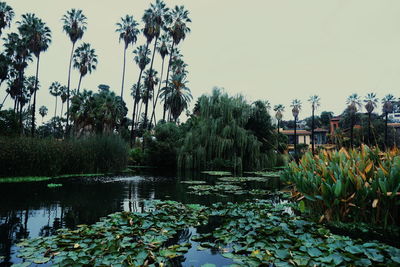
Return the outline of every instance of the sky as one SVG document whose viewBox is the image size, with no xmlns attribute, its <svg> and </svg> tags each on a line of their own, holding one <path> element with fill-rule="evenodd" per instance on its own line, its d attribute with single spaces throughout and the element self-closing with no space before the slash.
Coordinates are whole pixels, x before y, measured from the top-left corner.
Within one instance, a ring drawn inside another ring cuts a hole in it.
<svg viewBox="0 0 400 267">
<path fill-rule="evenodd" d="M 290 104 L 293 99 L 300 99 L 303 104 L 299 119 L 310 116 L 311 110 L 308 98 L 315 93 L 321 97 L 321 105 L 317 113 L 326 110 L 339 114 L 344 110 L 347 96 L 357 92 L 362 98 L 372 91 L 380 98 L 389 93 L 400 96 L 400 0 L 333 0 L 329 1 L 313 0 L 200 0 L 166 0 L 167 6 L 183 5 L 189 10 L 192 21 L 190 27 L 192 31 L 179 46 L 188 66 L 188 86 L 193 94 L 192 108 L 198 96 L 211 93 L 213 86 L 222 87 L 229 95 L 243 94 L 250 103 L 259 99 L 269 101 L 271 105 L 282 104 L 287 108 L 283 119 L 292 119 Z M 96 51 L 99 61 L 97 70 L 83 78 L 81 87 L 96 91 L 99 84 L 108 84 L 118 95 L 121 87 L 123 54 L 123 44 L 119 42 L 115 24 L 126 14 L 133 15 L 140 23 L 143 12 L 151 2 L 147 0 L 67 0 L 15 0 L 6 2 L 16 11 L 15 23 L 23 13 L 36 13 L 52 30 L 52 45 L 41 57 L 39 79 L 42 86 L 38 93 L 37 107 L 44 105 L 49 108 L 49 115 L 53 116 L 55 99 L 48 92 L 48 88 L 54 80 L 66 84 L 71 42 L 62 29 L 61 17 L 71 8 L 82 9 L 88 20 L 88 28 L 80 42 L 89 42 Z M 131 114 L 133 103 L 129 89 L 137 81 L 139 70 L 133 61 L 132 46 L 128 50 L 124 98 Z M 72 75 L 72 88 L 77 87 L 79 76 L 75 69 Z M 161 72 L 161 57 L 157 56 L 154 67 Z M 35 61 L 26 72 L 30 75 L 34 74 Z M 6 87 L 0 87 L 0 99 L 4 99 Z M 141 35 L 136 45 L 144 44 L 145 38 Z M 9 99 L 6 104 L 9 108 L 12 104 Z M 12 27 L 6 33 L 16 29 Z"/>
</svg>

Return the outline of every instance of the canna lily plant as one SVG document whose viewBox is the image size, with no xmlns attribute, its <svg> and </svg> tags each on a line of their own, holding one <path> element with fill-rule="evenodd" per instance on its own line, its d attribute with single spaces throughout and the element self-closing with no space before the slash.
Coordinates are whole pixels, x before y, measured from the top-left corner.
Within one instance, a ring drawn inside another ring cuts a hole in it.
<svg viewBox="0 0 400 267">
<path fill-rule="evenodd" d="M 306 153 L 297 164 L 292 161 L 282 175 L 283 180 L 293 186 L 292 195 L 296 200 L 301 201 L 301 205 L 316 215 L 320 216 L 320 220 L 352 222 L 365 222 L 375 224 L 382 224 L 385 228 L 390 225 L 400 225 L 400 153 L 397 148 L 387 152 L 381 152 L 378 148 L 372 149 L 365 145 L 359 150 L 347 150 L 343 148 L 338 151 L 322 151 L 313 157 L 312 153 Z"/>
</svg>

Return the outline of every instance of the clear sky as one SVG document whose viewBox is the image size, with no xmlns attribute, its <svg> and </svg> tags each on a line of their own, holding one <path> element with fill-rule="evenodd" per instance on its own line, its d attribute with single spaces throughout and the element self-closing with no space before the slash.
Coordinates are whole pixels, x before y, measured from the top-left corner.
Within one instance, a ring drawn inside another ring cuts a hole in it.
<svg viewBox="0 0 400 267">
<path fill-rule="evenodd" d="M 376 92 L 379 99 L 389 92 L 400 97 L 400 1 L 396 0 L 300 0 L 166 0 L 170 7 L 183 4 L 190 12 L 192 33 L 179 46 L 189 67 L 189 86 L 195 99 L 205 93 L 210 93 L 214 86 L 222 87 L 230 94 L 243 94 L 250 102 L 259 99 L 270 101 L 271 105 L 284 104 L 287 110 L 283 119 L 291 118 L 289 105 L 292 99 L 298 98 L 304 103 L 300 119 L 310 115 L 310 108 L 307 100 L 311 94 L 317 94 L 322 98 L 319 111 L 328 110 L 339 114 L 345 107 L 345 100 L 351 93 L 357 93 L 363 97 L 370 92 Z M 49 115 L 53 115 L 54 97 L 49 96 L 48 87 L 54 81 L 66 82 L 71 41 L 62 30 L 61 16 L 71 8 L 81 8 L 88 19 L 88 29 L 82 41 L 90 43 L 96 50 L 99 60 L 98 70 L 82 79 L 82 88 L 97 90 L 97 84 L 106 83 L 119 94 L 120 90 L 123 52 L 123 45 L 119 43 L 115 25 L 121 16 L 131 14 L 139 21 L 150 0 L 67 0 L 14 0 L 7 3 L 15 9 L 17 22 L 23 13 L 32 12 L 45 21 L 52 30 L 53 41 L 48 51 L 41 56 L 40 81 L 42 86 L 38 94 L 38 107 L 42 105 L 49 106 Z M 128 52 L 126 83 L 125 88 L 129 89 L 137 80 L 138 69 L 133 61 L 132 46 Z M 125 99 L 129 108 L 133 108 L 130 90 L 126 90 Z M 72 76 L 72 87 L 77 87 L 79 76 L 75 69 Z M 156 57 L 155 66 L 160 73 L 161 57 Z M 6 95 L 4 84 L 0 91 L 0 100 Z M 34 62 L 27 73 L 34 74 Z M 143 44 L 145 39 L 141 36 L 137 44 Z"/>
</svg>

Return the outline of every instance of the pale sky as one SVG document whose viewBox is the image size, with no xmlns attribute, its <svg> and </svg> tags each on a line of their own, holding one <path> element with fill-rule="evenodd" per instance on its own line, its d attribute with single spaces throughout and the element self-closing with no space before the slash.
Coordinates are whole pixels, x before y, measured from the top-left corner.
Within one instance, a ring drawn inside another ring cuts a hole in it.
<svg viewBox="0 0 400 267">
<path fill-rule="evenodd" d="M 341 113 L 345 106 L 345 100 L 351 93 L 357 93 L 363 97 L 370 92 L 376 92 L 379 99 L 389 93 L 400 96 L 400 1 L 396 0 L 273 0 L 166 0 L 170 7 L 183 4 L 190 12 L 192 31 L 179 46 L 189 67 L 189 86 L 194 98 L 191 108 L 199 95 L 210 92 L 214 86 L 223 87 L 230 95 L 243 94 L 249 101 L 268 100 L 272 105 L 281 104 L 286 106 L 285 119 L 291 119 L 290 102 L 297 97 L 303 102 L 303 108 L 299 118 L 309 117 L 311 109 L 307 100 L 313 93 L 321 96 L 321 106 L 318 112 L 325 110 Z M 20 19 L 21 15 L 28 12 L 34 13 L 45 21 L 52 31 L 53 41 L 48 51 L 41 55 L 41 65 L 39 77 L 42 86 L 38 94 L 37 108 L 45 104 L 49 109 L 49 115 L 53 116 L 55 99 L 48 92 L 49 86 L 54 80 L 66 84 L 71 42 L 62 29 L 61 16 L 71 8 L 82 9 L 88 20 L 88 28 L 81 42 L 89 42 L 98 54 L 99 63 L 96 71 L 84 77 L 81 87 L 96 91 L 99 84 L 108 84 L 119 95 L 120 90 L 123 53 L 123 44 L 118 42 L 115 23 L 128 13 L 140 21 L 144 10 L 151 4 L 146 0 L 67 0 L 14 0 L 6 2 L 14 8 L 16 15 L 14 22 Z M 138 68 L 133 61 L 132 46 L 127 52 L 128 58 L 124 98 L 131 113 L 132 101 L 129 88 L 137 81 Z M 72 76 L 72 88 L 77 87 L 79 76 L 75 69 Z M 155 66 L 160 74 L 161 57 L 156 56 Z M 5 95 L 5 85 L 0 89 L 0 101 Z M 34 61 L 27 73 L 34 75 Z M 136 45 L 145 44 L 142 35 Z M 9 99 L 5 106 L 11 106 Z"/>
</svg>

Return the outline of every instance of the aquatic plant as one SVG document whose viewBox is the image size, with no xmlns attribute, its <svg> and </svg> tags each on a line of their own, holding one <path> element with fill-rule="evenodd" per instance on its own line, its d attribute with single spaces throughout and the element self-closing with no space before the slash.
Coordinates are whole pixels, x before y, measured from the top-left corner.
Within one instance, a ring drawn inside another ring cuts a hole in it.
<svg viewBox="0 0 400 267">
<path fill-rule="evenodd" d="M 298 164 L 292 161 L 282 175 L 282 179 L 293 185 L 293 196 L 299 201 L 303 201 L 304 207 L 313 214 L 320 216 L 322 220 L 356 222 L 361 221 L 376 224 L 383 224 L 386 228 L 388 224 L 399 225 L 400 219 L 400 155 L 397 149 L 387 152 L 382 152 L 378 149 L 371 149 L 367 146 L 363 146 L 360 150 L 343 150 L 330 152 L 325 150 L 314 156 L 310 153 L 306 153 Z"/>
<path fill-rule="evenodd" d="M 18 256 L 26 259 L 26 264 L 50 262 L 56 266 L 169 266 L 180 261 L 193 243 L 170 242 L 180 231 L 189 227 L 203 226 L 208 224 L 211 218 L 220 218 L 220 223 L 208 232 L 191 236 L 190 240 L 200 243 L 198 250 L 210 250 L 232 260 L 235 266 L 339 266 L 398 266 L 400 262 L 400 249 L 374 241 L 365 242 L 361 240 L 333 234 L 322 225 L 306 221 L 290 212 L 287 205 L 275 204 L 268 200 L 255 200 L 247 203 L 217 203 L 208 208 L 194 204 L 185 205 L 174 201 L 157 201 L 146 203 L 146 212 L 140 213 L 119 212 L 112 214 L 93 225 L 81 225 L 75 230 L 61 229 L 56 235 L 25 240 L 18 244 L 21 248 Z"/>
<path fill-rule="evenodd" d="M 49 188 L 53 188 L 60 187 L 63 185 L 61 184 L 49 183 L 51 184 L 47 184 L 48 189 Z"/>
</svg>

